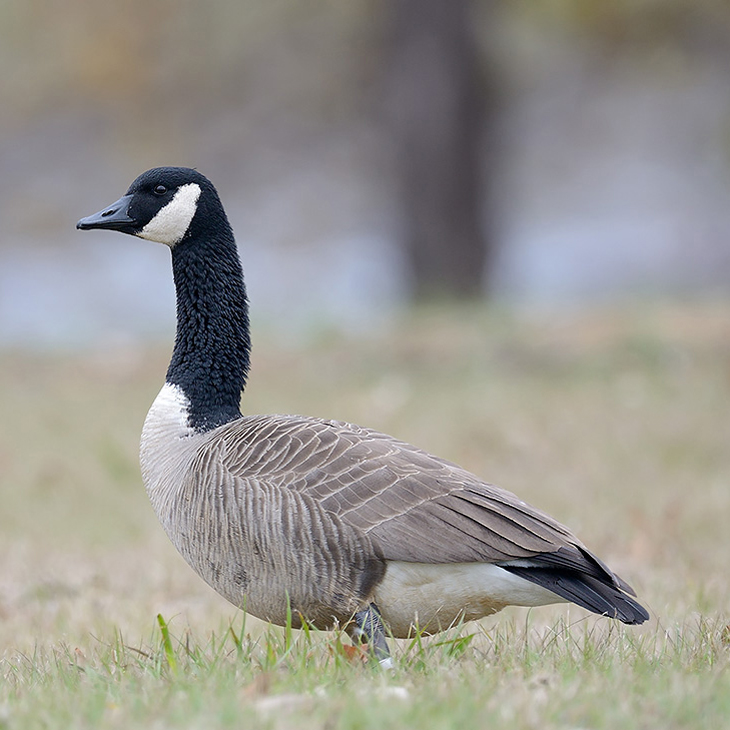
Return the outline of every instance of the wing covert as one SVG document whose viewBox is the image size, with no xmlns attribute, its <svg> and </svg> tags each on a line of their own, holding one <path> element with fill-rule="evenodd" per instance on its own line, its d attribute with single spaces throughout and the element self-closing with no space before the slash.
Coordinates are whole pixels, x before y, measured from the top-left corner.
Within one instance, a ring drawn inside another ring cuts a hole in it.
<svg viewBox="0 0 730 730">
<path fill-rule="evenodd" d="M 225 469 L 237 477 L 253 477 L 306 494 L 330 512 L 370 536 L 386 559 L 430 563 L 508 561 L 553 552 L 561 548 L 574 555 L 576 563 L 581 562 L 580 543 L 567 528 L 509 492 L 493 486 L 460 467 L 386 435 L 346 423 L 294 416 L 251 416 L 227 425 L 222 458 Z"/>
</svg>

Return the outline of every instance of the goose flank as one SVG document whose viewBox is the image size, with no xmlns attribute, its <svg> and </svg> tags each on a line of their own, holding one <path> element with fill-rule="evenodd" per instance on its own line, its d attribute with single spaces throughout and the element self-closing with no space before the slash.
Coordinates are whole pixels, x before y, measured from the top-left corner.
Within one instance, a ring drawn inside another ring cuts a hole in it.
<svg viewBox="0 0 730 730">
<path fill-rule="evenodd" d="M 177 304 L 177 325 L 174 349 L 164 385 L 151 407 L 142 430 L 140 456 L 143 479 L 154 510 L 173 544 L 197 573 L 232 604 L 272 623 L 285 624 L 289 607 L 296 627 L 304 620 L 321 630 L 344 625 L 354 640 L 369 641 L 380 659 L 389 657 L 385 635 L 407 637 L 416 626 L 425 633 L 437 633 L 459 620 L 477 619 L 511 605 L 534 606 L 567 601 L 631 625 L 649 619 L 630 586 L 593 555 L 569 529 L 511 493 L 487 483 L 462 468 L 387 435 L 348 423 L 291 415 L 241 415 L 240 402 L 249 369 L 250 346 L 247 296 L 234 236 L 215 187 L 202 174 L 189 168 L 161 167 L 142 173 L 119 201 L 78 222 L 77 229 L 111 229 L 162 243 L 171 249 Z"/>
</svg>

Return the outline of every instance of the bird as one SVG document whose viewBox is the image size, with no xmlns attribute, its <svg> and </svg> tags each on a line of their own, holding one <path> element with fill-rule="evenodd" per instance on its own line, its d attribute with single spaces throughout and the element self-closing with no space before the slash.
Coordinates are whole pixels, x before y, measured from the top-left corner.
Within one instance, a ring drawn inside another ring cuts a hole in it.
<svg viewBox="0 0 730 730">
<path fill-rule="evenodd" d="M 140 442 L 141 475 L 155 513 L 174 546 L 201 578 L 233 605 L 269 623 L 330 630 L 340 628 L 381 663 L 392 662 L 388 639 L 435 634 L 459 623 L 479 619 L 511 605 L 530 607 L 567 601 L 630 625 L 641 624 L 650 617 L 631 587 L 596 556 L 568 528 L 510 492 L 493 485 L 457 465 L 386 434 L 346 422 L 296 415 L 248 415 L 240 411 L 251 354 L 248 299 L 234 234 L 215 186 L 195 168 L 158 166 L 141 174 L 117 202 L 77 222 L 77 229 L 114 230 L 169 246 L 176 294 L 176 335 L 166 378 L 145 419 Z"/>
</svg>

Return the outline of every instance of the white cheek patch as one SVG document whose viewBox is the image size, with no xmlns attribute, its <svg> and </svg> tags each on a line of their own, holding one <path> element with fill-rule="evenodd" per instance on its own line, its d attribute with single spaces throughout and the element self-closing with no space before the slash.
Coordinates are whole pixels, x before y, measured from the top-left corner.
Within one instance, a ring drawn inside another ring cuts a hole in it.
<svg viewBox="0 0 730 730">
<path fill-rule="evenodd" d="M 197 202 L 201 193 L 201 187 L 195 183 L 189 183 L 178 188 L 172 200 L 159 211 L 144 227 L 137 235 L 143 238 L 168 245 L 172 247 L 182 239 L 187 231 L 197 209 Z"/>
</svg>

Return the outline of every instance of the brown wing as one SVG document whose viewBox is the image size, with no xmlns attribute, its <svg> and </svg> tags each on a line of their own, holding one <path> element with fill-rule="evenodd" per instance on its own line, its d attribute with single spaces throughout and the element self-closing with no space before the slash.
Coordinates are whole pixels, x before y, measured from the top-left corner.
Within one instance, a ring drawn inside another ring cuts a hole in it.
<svg viewBox="0 0 730 730">
<path fill-rule="evenodd" d="M 389 436 L 345 423 L 293 416 L 258 416 L 244 418 L 226 426 L 224 466 L 231 474 L 241 477 L 252 477 L 297 490 L 312 497 L 326 509 L 370 536 L 379 546 L 385 559 L 432 563 L 471 562 L 503 562 L 566 549 L 583 564 L 583 547 L 567 528 L 509 492 L 487 484 L 466 470 Z"/>
<path fill-rule="evenodd" d="M 252 478 L 311 497 L 324 511 L 367 534 L 385 560 L 437 563 L 492 562 L 590 610 L 633 624 L 641 623 L 650 617 L 644 608 L 630 597 L 634 591 L 588 550 L 566 527 L 504 490 L 494 487 L 458 466 L 383 434 L 346 423 L 293 416 L 254 416 L 230 423 L 216 436 L 223 441 L 223 468 L 239 478 Z"/>
</svg>

